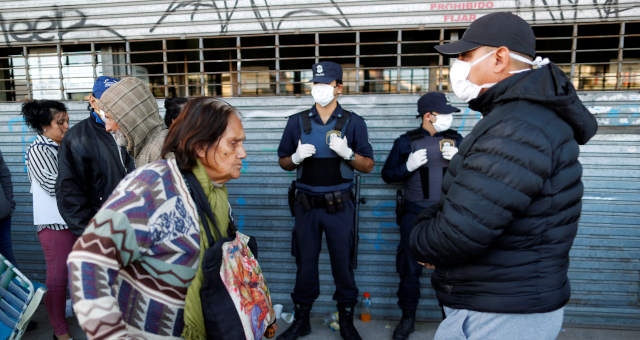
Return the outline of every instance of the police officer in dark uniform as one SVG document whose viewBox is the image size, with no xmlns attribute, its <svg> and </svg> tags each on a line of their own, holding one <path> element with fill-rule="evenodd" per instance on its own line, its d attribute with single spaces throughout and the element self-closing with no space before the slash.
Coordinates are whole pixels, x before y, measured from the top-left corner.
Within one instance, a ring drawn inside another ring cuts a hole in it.
<svg viewBox="0 0 640 340">
<path fill-rule="evenodd" d="M 382 171 L 383 180 L 388 183 L 403 183 L 403 190 L 398 190 L 397 205 L 397 221 L 400 226 L 401 240 L 397 250 L 396 263 L 397 271 L 400 277 L 400 282 L 397 293 L 398 303 L 402 310 L 402 319 L 394 331 L 393 340 L 404 340 L 414 331 L 415 315 L 420 295 L 419 279 L 423 267 L 412 258 L 409 248 L 409 238 L 415 218 L 420 211 L 439 203 L 443 176 L 448 166 L 449 161 L 457 151 L 463 136 L 450 128 L 453 118 L 452 113 L 460 110 L 447 104 L 445 95 L 437 92 L 431 92 L 422 96 L 418 101 L 418 118 L 421 118 L 421 127 L 407 132 L 396 139 Z"/>
<path fill-rule="evenodd" d="M 323 231 L 325 232 L 336 289 L 333 298 L 338 304 L 340 333 L 344 339 L 361 339 L 353 323 L 354 307 L 357 301 L 358 291 L 354 277 L 354 264 L 353 260 L 357 238 L 354 222 L 354 198 L 352 193 L 354 169 L 366 173 L 373 171 L 373 147 L 369 144 L 366 124 L 360 116 L 344 109 L 338 104 L 337 97 L 342 91 L 342 70 L 339 64 L 331 62 L 321 62 L 313 65 L 312 95 L 316 103 L 309 109 L 290 116 L 278 148 L 279 164 L 285 170 L 297 170 L 297 177 L 294 189 L 290 193 L 290 204 L 295 217 L 295 223 L 292 239 L 292 253 L 296 258 L 297 270 L 295 287 L 291 295 L 295 306 L 295 322 L 277 339 L 294 339 L 311 333 L 309 314 L 313 303 L 319 295 L 318 261 Z"/>
</svg>

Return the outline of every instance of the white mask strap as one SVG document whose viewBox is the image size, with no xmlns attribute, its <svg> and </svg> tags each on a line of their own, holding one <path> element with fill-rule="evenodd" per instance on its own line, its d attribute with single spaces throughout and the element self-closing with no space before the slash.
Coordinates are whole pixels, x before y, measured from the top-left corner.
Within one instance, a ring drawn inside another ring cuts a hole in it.
<svg viewBox="0 0 640 340">
<path fill-rule="evenodd" d="M 496 52 L 496 50 L 494 50 L 490 52 L 475 60 L 470 63 L 470 66 L 472 66 L 480 62 Z M 480 88 L 489 88 L 497 83 L 487 83 L 485 84 L 479 85 Z"/>
<path fill-rule="evenodd" d="M 485 59 L 489 56 L 496 52 L 496 50 L 494 50 L 477 59 L 471 62 L 470 65 L 472 66 L 480 62 Z"/>
<path fill-rule="evenodd" d="M 544 58 L 544 59 L 539 56 L 537 57 L 532 61 L 529 60 L 519 55 L 510 52 L 510 57 L 517 60 L 522 62 L 533 66 L 533 69 L 537 69 L 550 63 L 550 61 L 548 58 Z M 520 70 L 511 71 L 508 73 L 514 74 L 519 73 L 530 70 L 531 69 L 524 69 Z"/>
</svg>

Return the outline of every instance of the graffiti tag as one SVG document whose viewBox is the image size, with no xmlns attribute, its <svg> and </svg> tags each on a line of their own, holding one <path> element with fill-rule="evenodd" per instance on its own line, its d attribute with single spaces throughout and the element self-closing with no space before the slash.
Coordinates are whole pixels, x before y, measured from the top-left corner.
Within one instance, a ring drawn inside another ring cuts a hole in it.
<svg viewBox="0 0 640 340">
<path fill-rule="evenodd" d="M 190 19 L 192 22 L 200 9 L 213 9 L 220 23 L 220 33 L 226 33 L 234 15 L 238 8 L 238 0 L 226 0 L 220 1 L 212 0 L 206 1 L 202 0 L 182 1 L 173 0 L 167 7 L 164 13 L 158 20 L 149 30 L 150 34 L 169 16 L 182 9 L 191 11 Z M 328 0 L 337 11 L 339 15 L 331 14 L 323 10 L 313 9 L 304 9 L 292 10 L 286 13 L 280 19 L 272 17 L 271 8 L 268 0 L 250 0 L 251 9 L 262 30 L 266 32 L 279 30 L 282 24 L 287 18 L 304 13 L 309 13 L 317 16 L 328 17 L 342 27 L 352 27 L 338 4 L 333 0 Z M 264 8 L 261 12 L 261 7 Z"/>
<path fill-rule="evenodd" d="M 115 30 L 107 26 L 87 23 L 87 16 L 81 11 L 76 9 L 70 10 L 60 9 L 56 6 L 52 16 L 45 15 L 35 19 L 29 20 L 20 19 L 10 20 L 5 20 L 1 12 L 0 15 L 0 30 L 6 42 L 10 47 L 12 39 L 17 42 L 34 42 L 32 41 L 46 42 L 55 40 L 56 38 L 60 41 L 64 40 L 65 35 L 78 30 L 87 29 L 94 29 L 106 31 L 123 40 L 126 38 L 120 34 Z M 62 24 L 66 12 L 74 12 L 79 19 L 66 27 Z"/>
</svg>

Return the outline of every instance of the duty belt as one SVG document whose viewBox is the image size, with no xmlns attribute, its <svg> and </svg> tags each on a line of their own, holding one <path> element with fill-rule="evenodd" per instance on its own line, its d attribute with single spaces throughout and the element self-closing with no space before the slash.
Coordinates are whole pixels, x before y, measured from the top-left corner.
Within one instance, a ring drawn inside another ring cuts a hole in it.
<svg viewBox="0 0 640 340">
<path fill-rule="evenodd" d="M 344 202 L 347 200 L 353 200 L 353 193 L 350 191 L 339 191 L 316 195 L 303 193 L 304 192 L 298 192 L 296 196 L 296 201 L 300 203 L 305 211 L 309 211 L 313 208 L 324 208 L 330 213 L 334 213 L 338 211 L 342 211 L 344 208 Z"/>
</svg>

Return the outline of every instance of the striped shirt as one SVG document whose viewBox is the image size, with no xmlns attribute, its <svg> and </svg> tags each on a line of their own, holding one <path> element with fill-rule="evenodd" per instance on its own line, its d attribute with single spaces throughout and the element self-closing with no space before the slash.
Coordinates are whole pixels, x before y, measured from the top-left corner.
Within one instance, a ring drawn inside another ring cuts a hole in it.
<svg viewBox="0 0 640 340">
<path fill-rule="evenodd" d="M 25 156 L 25 161 L 30 182 L 34 181 L 41 186 L 43 190 L 51 196 L 55 197 L 55 186 L 58 173 L 58 144 L 51 139 L 38 133 L 33 143 L 29 147 Z M 46 224 L 36 226 L 38 232 L 44 229 L 59 230 L 63 230 L 69 228 L 64 224 Z"/>
</svg>

